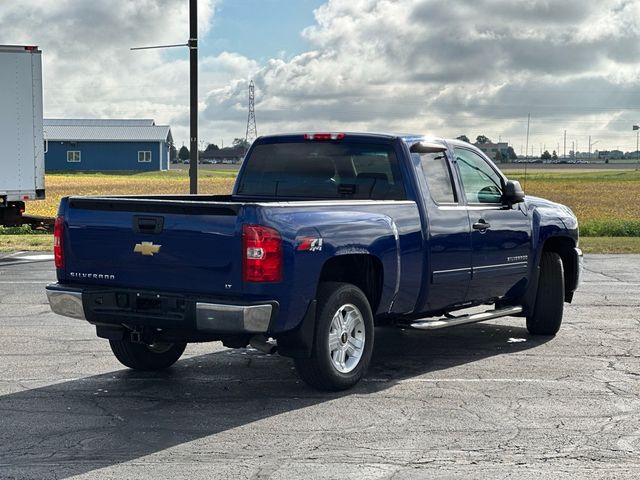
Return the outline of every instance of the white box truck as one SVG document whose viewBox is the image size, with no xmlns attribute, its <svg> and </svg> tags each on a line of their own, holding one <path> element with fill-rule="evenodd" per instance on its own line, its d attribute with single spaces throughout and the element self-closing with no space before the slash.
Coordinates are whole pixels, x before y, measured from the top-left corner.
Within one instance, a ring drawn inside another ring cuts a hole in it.
<svg viewBox="0 0 640 480">
<path fill-rule="evenodd" d="M 45 171 L 44 158 L 41 50 L 34 46 L 10 46 L 0 45 L 0 224 L 11 224 L 16 222 L 22 214 L 27 200 L 43 199 L 45 195 L 44 176 Z"/>
</svg>

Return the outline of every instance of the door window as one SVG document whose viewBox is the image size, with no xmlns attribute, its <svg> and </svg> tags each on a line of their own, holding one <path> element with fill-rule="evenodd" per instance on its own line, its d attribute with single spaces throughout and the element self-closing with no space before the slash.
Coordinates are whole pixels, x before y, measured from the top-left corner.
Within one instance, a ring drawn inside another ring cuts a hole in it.
<svg viewBox="0 0 640 480">
<path fill-rule="evenodd" d="M 502 179 L 492 167 L 481 157 L 472 151 L 464 149 L 455 149 L 456 162 L 459 170 L 465 195 L 468 203 L 487 203 L 498 204 L 502 203 Z"/>
<path fill-rule="evenodd" d="M 457 201 L 452 181 L 452 177 L 449 167 L 449 163 L 444 153 L 427 153 L 425 154 L 413 154 L 420 156 L 421 164 L 426 180 L 431 197 L 435 202 L 439 204 L 456 203 Z"/>
</svg>

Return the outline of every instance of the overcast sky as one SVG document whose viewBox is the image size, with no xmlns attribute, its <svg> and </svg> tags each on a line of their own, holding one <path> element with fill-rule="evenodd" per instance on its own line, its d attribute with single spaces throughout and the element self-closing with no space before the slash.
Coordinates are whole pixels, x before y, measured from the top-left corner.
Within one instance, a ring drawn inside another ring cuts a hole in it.
<svg viewBox="0 0 640 480">
<path fill-rule="evenodd" d="M 295 130 L 362 130 L 424 133 L 437 136 L 480 135 L 509 141 L 519 155 L 524 147 L 528 112 L 532 115 L 529 147 L 563 150 L 563 131 L 567 130 L 567 153 L 575 141 L 579 151 L 588 151 L 588 136 L 592 134 L 593 149 L 616 148 L 635 151 L 636 138 L 631 125 L 640 122 L 640 0 L 200 0 L 200 139 L 227 146 L 234 137 L 244 137 L 247 118 L 247 89 L 249 78 L 256 84 L 256 113 L 258 134 Z M 159 124 L 170 124 L 178 146 L 188 139 L 188 50 L 130 52 L 132 46 L 186 42 L 188 35 L 188 0 L 0 0 L 0 44 L 39 44 L 44 54 L 45 117 L 154 118 Z"/>
</svg>

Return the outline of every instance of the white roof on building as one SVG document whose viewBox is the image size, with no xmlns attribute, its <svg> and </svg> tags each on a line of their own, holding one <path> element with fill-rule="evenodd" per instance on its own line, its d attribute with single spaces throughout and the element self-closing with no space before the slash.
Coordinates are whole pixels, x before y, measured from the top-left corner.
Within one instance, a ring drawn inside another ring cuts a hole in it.
<svg viewBox="0 0 640 480">
<path fill-rule="evenodd" d="M 154 119 L 44 119 L 43 123 L 44 129 L 44 139 L 51 141 L 162 141 L 173 142 L 170 127 L 166 125 L 155 125 Z"/>
</svg>

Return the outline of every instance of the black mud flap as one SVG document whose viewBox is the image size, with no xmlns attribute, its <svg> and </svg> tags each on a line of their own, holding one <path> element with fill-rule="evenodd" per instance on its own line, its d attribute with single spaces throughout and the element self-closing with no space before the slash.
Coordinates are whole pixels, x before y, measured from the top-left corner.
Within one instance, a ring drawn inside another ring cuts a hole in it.
<svg viewBox="0 0 640 480">
<path fill-rule="evenodd" d="M 278 348 L 278 353 L 281 355 L 294 358 L 309 358 L 311 355 L 315 333 L 316 315 L 316 307 L 317 303 L 315 299 L 309 303 L 306 313 L 297 329 L 281 334 L 276 337 Z"/>
</svg>

